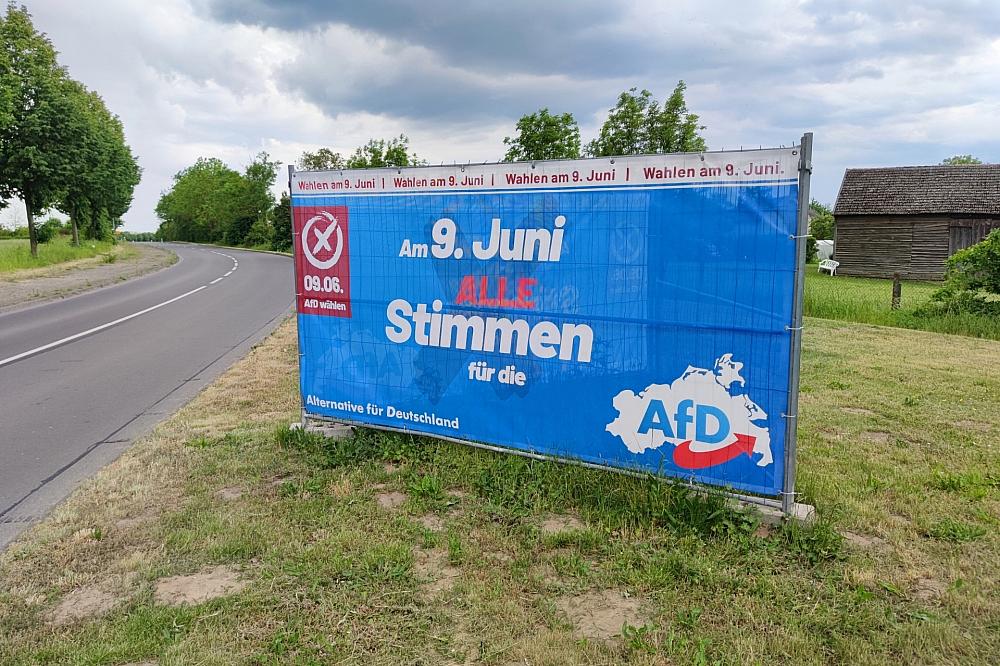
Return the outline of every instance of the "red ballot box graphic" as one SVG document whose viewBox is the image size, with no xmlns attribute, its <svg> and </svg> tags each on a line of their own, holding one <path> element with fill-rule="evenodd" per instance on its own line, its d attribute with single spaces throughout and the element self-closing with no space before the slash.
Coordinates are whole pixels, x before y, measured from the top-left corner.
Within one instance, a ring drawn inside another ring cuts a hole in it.
<svg viewBox="0 0 1000 666">
<path fill-rule="evenodd" d="M 306 206 L 294 208 L 294 225 L 297 307 L 299 313 L 351 318 L 350 281 L 349 218 L 347 206 Z"/>
</svg>

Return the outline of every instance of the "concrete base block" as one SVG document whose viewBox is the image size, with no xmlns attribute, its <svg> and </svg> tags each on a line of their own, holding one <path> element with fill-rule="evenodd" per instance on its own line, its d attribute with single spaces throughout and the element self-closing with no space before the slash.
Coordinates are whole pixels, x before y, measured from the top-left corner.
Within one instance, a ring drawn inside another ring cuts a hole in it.
<svg viewBox="0 0 1000 666">
<path fill-rule="evenodd" d="M 304 425 L 304 429 L 308 432 L 319 434 L 330 439 L 337 440 L 349 438 L 353 435 L 354 427 L 346 424 L 321 421 L 307 421 Z M 298 427 L 303 427 L 300 423 Z"/>
<path fill-rule="evenodd" d="M 816 518 L 816 513 L 815 508 L 811 505 L 796 503 L 792 506 L 791 513 L 787 516 L 779 509 L 774 507 L 753 505 L 764 524 L 777 525 L 789 520 L 805 525 L 809 525 L 815 522 Z"/>
</svg>

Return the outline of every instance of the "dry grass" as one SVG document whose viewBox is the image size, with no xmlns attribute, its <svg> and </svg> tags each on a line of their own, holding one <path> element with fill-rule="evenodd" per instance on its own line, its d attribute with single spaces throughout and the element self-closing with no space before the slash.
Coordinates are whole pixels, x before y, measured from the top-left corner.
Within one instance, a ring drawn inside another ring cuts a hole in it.
<svg viewBox="0 0 1000 666">
<path fill-rule="evenodd" d="M 429 440 L 362 431 L 352 441 L 336 446 L 274 427 L 297 419 L 294 325 L 289 322 L 192 402 L 90 482 L 0 557 L 0 663 L 116 664 L 158 658 L 159 663 L 558 664 L 866 664 L 897 663 L 990 664 L 1000 658 L 1000 499 L 999 495 L 1000 347 L 996 342 L 811 320 L 804 342 L 800 486 L 825 519 L 817 528 L 762 528 L 751 518 L 660 484 L 496 454 Z M 203 603 L 174 606 L 156 602 L 157 581 L 218 569 L 247 586 Z M 81 590 L 91 591 L 102 615 L 53 624 L 53 611 Z"/>
</svg>

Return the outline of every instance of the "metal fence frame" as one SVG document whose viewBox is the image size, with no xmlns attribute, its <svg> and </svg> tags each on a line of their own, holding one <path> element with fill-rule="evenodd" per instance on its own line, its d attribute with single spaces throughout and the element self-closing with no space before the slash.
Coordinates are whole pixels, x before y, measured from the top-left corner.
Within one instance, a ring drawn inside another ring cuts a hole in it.
<svg viewBox="0 0 1000 666">
<path fill-rule="evenodd" d="M 802 136 L 799 147 L 798 222 L 795 236 L 796 246 L 796 270 L 793 300 L 793 320 L 787 328 L 791 334 L 790 349 L 789 382 L 787 405 L 788 410 L 783 416 L 786 422 L 784 460 L 783 488 L 780 509 L 787 515 L 791 515 L 795 502 L 795 482 L 797 462 L 797 432 L 803 314 L 804 285 L 806 265 L 806 249 L 808 234 L 808 216 L 810 200 L 810 184 L 812 169 L 812 150 L 813 136 L 810 131 Z"/>
<path fill-rule="evenodd" d="M 350 419 L 333 419 L 307 412 L 300 389 L 301 428 L 308 428 L 311 422 L 320 425 L 351 425 L 404 434 L 424 436 L 496 452 L 540 460 L 570 464 L 637 477 L 650 478 L 673 483 L 681 483 L 701 492 L 722 495 L 744 503 L 776 509 L 791 517 L 795 511 L 795 490 L 797 439 L 797 418 L 800 375 L 804 282 L 805 276 L 813 134 L 809 131 L 802 136 L 798 147 L 799 155 L 797 213 L 797 230 L 791 237 L 795 242 L 796 265 L 795 269 L 792 320 L 785 328 L 791 336 L 787 412 L 782 414 L 785 421 L 785 434 L 783 488 L 779 499 L 734 492 L 725 488 L 688 482 L 678 477 L 661 477 L 642 471 L 604 465 L 573 459 L 502 447 L 486 443 L 424 432 L 412 429 L 378 425 Z M 302 360 L 302 330 L 297 330 L 299 367 L 301 374 Z M 288 183 L 290 200 L 292 195 L 292 176 L 296 171 L 294 165 L 288 165 Z M 290 206 L 294 254 L 297 234 L 294 222 L 294 206 Z M 297 263 L 292 261 L 296 290 L 299 284 Z M 301 294 L 296 291 L 296 304 Z"/>
</svg>

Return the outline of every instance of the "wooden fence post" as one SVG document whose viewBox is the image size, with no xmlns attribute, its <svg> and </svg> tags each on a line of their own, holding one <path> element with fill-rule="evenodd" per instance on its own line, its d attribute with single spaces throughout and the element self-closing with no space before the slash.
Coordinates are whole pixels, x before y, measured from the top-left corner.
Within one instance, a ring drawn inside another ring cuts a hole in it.
<svg viewBox="0 0 1000 666">
<path fill-rule="evenodd" d="M 901 291 L 901 282 L 899 273 L 893 273 L 893 279 L 891 309 L 896 310 L 900 309 Z"/>
</svg>

